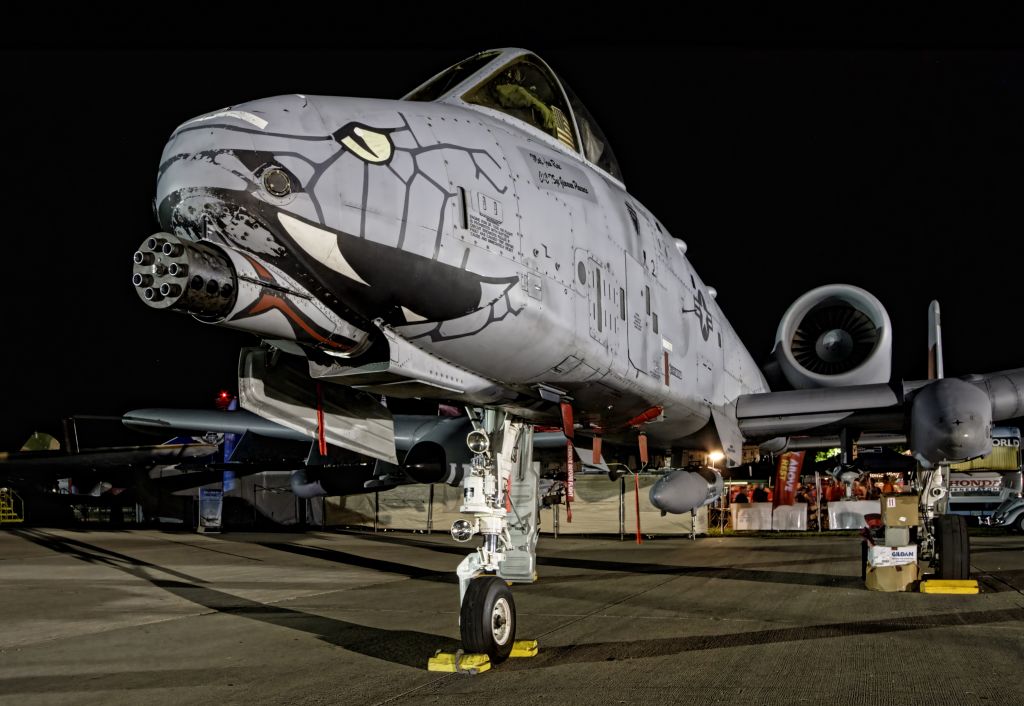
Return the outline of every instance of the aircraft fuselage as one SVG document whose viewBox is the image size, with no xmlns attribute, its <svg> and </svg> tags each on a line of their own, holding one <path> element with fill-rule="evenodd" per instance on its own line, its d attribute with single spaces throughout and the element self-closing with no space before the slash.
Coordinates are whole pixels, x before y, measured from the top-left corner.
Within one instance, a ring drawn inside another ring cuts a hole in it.
<svg viewBox="0 0 1024 706">
<path fill-rule="evenodd" d="M 162 157 L 156 203 L 162 228 L 184 239 L 215 243 L 238 254 L 253 266 L 247 281 L 256 287 L 251 305 L 236 304 L 221 322 L 253 330 L 269 340 L 291 340 L 326 351 L 340 361 L 363 352 L 381 322 L 429 353 L 517 392 L 535 395 L 538 383 L 566 391 L 581 415 L 599 427 L 612 428 L 656 405 L 664 408 L 663 422 L 649 426 L 655 441 L 670 444 L 707 426 L 713 406 L 723 407 L 740 395 L 768 390 L 764 378 L 686 257 L 679 241 L 616 180 L 588 163 L 552 137 L 521 127 L 498 111 L 479 106 L 288 95 L 251 102 L 185 123 L 173 134 Z"/>
</svg>

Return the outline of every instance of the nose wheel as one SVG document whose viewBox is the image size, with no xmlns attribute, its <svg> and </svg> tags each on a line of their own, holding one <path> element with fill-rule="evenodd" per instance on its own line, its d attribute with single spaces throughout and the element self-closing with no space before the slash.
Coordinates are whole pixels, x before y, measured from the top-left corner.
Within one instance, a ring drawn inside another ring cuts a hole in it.
<svg viewBox="0 0 1024 706">
<path fill-rule="evenodd" d="M 970 578 L 970 546 L 965 517 L 957 515 L 943 515 L 935 518 L 935 549 L 937 557 L 936 566 L 936 574 L 939 579 L 960 580 L 966 580 Z"/>
<path fill-rule="evenodd" d="M 466 652 L 487 654 L 494 663 L 502 662 L 509 657 L 515 640 L 516 626 L 516 616 L 515 605 L 511 591 L 505 581 L 490 575 L 475 578 L 470 582 L 462 602 L 460 616 L 460 629 L 463 648 Z"/>
</svg>

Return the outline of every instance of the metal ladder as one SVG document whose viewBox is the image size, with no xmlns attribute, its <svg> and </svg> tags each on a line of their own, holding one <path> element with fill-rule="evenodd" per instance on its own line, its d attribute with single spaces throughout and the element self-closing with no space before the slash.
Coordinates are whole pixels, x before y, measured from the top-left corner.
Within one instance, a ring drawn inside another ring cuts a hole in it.
<svg viewBox="0 0 1024 706">
<path fill-rule="evenodd" d="M 7 488 L 0 488 L 0 524 L 22 523 L 24 520 L 24 504 L 21 498 L 14 490 Z"/>
</svg>

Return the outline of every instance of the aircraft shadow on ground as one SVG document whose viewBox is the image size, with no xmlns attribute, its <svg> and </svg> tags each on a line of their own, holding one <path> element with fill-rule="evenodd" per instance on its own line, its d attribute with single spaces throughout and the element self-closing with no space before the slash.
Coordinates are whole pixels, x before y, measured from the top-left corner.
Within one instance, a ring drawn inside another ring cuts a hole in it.
<svg viewBox="0 0 1024 706">
<path fill-rule="evenodd" d="M 996 610 L 957 612 L 896 618 L 885 620 L 868 620 L 722 634 L 649 639 L 643 640 L 590 643 L 575 645 L 544 647 L 537 656 L 530 660 L 510 662 L 509 669 L 525 669 L 585 662 L 601 662 L 677 655 L 685 652 L 786 643 L 809 640 L 846 638 L 947 627 L 1024 621 L 1024 607 Z"/>
<path fill-rule="evenodd" d="M 1024 570 L 1001 570 L 997 572 L 987 571 L 980 571 L 975 567 L 972 574 L 985 589 L 985 592 L 998 593 L 1015 591 L 1024 594 Z"/>
<path fill-rule="evenodd" d="M 17 535 L 46 548 L 88 563 L 112 568 L 145 581 L 174 595 L 216 612 L 250 619 L 307 633 L 331 644 L 352 652 L 416 668 L 423 668 L 427 657 L 439 649 L 452 652 L 459 647 L 458 641 L 448 637 L 408 630 L 385 630 L 250 600 L 205 586 L 203 580 L 88 543 L 35 530 L 17 530 Z M 157 571 L 179 579 L 170 580 L 150 575 L 150 571 Z"/>
<path fill-rule="evenodd" d="M 86 562 L 116 569 L 210 610 L 304 632 L 346 650 L 422 670 L 425 658 L 437 650 L 454 651 L 460 644 L 452 638 L 407 630 L 384 630 L 250 600 L 204 586 L 202 580 L 78 540 L 55 536 L 36 530 L 16 530 L 15 534 L 46 548 Z M 613 661 L 665 656 L 694 651 L 784 643 L 808 640 L 844 638 L 946 627 L 1024 621 L 1024 607 L 1006 609 L 949 613 L 802 626 L 721 634 L 604 642 L 545 647 L 535 659 L 509 662 L 507 669 L 528 669 L 572 663 Z M 673 573 L 743 579 L 746 574 L 769 574 L 769 581 L 800 575 L 787 572 L 756 572 L 708 567 L 680 567 L 558 558 L 547 563 L 602 570 L 669 574 Z M 308 546 L 268 543 L 269 548 L 342 563 L 357 561 L 358 565 L 426 580 L 441 580 L 440 572 Z M 158 571 L 180 579 L 169 580 L 151 576 L 148 571 Z M 859 578 L 849 580 L 863 587 Z M 800 584 L 820 585 L 811 580 Z M 828 580 L 847 578 L 828 576 Z"/>
<path fill-rule="evenodd" d="M 739 567 L 683 566 L 664 564 L 622 562 L 564 557 L 537 556 L 537 565 L 584 570 L 623 572 L 657 575 L 674 575 L 811 586 L 865 590 L 863 580 L 858 576 L 823 574 L 789 571 L 769 571 L 755 570 Z M 353 534 L 359 538 L 420 548 L 436 552 L 463 555 L 469 552 L 464 548 L 447 546 L 407 537 L 400 537 L 390 534 L 384 537 L 367 534 Z M 316 548 L 327 558 L 334 550 Z M 282 549 L 286 547 L 308 549 L 299 545 L 280 545 Z M 342 556 L 351 556 L 346 553 L 338 552 Z M 360 557 L 361 561 L 374 561 Z M 405 567 L 406 571 L 413 567 Z"/>
<path fill-rule="evenodd" d="M 307 545 L 273 542 L 259 542 L 259 546 L 270 549 L 317 559 L 337 563 L 405 576 L 412 579 L 432 581 L 443 583 L 457 584 L 458 580 L 453 569 L 444 571 L 431 570 L 412 565 L 358 555 L 327 548 Z"/>
<path fill-rule="evenodd" d="M 450 569 L 438 571 L 431 570 L 411 565 L 366 557 L 323 547 L 271 542 L 260 542 L 259 546 L 275 550 L 346 565 L 357 566 L 400 575 L 415 580 L 422 580 L 457 585 L 458 581 L 454 564 Z M 543 585 L 594 580 L 591 572 L 553 577 L 544 577 Z M 373 584 L 363 588 L 371 590 L 378 588 L 380 584 Z M 465 550 L 453 552 L 461 555 L 465 555 Z"/>
</svg>

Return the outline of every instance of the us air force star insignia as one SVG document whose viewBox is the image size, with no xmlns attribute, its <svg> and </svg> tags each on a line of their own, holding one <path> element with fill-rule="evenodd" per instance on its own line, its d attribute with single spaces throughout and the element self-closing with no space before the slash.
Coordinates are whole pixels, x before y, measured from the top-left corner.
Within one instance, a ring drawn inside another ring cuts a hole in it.
<svg viewBox="0 0 1024 706">
<path fill-rule="evenodd" d="M 349 123 L 335 132 L 333 136 L 342 145 L 351 152 L 364 161 L 373 164 L 386 164 L 393 157 L 393 145 L 389 136 L 390 129 L 377 129 L 355 123 Z"/>
<path fill-rule="evenodd" d="M 706 305 L 703 292 L 698 291 L 695 301 L 695 312 L 701 327 L 703 339 L 707 341 L 713 328 L 713 324 L 711 314 Z"/>
</svg>

